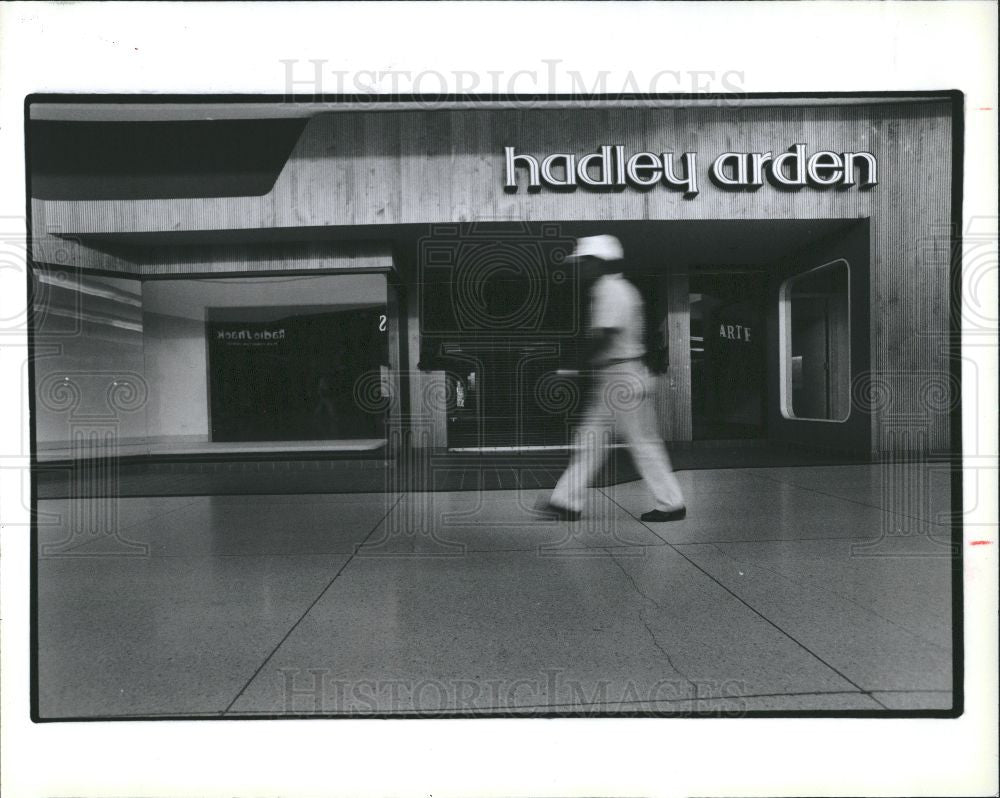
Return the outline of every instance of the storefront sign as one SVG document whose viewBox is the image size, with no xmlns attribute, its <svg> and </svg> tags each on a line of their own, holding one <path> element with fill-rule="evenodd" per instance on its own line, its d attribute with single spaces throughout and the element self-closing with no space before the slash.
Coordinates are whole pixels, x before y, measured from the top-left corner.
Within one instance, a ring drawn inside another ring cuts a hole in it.
<svg viewBox="0 0 1000 798">
<path fill-rule="evenodd" d="M 550 155 L 539 161 L 531 155 L 515 154 L 515 147 L 504 147 L 506 165 L 505 190 L 517 191 L 517 167 L 525 167 L 528 172 L 528 191 L 538 191 L 543 185 L 559 189 L 575 189 L 578 185 L 595 188 L 610 188 L 627 186 L 650 187 L 661 181 L 671 188 L 684 191 L 686 197 L 697 195 L 696 153 L 685 153 L 676 160 L 673 153 L 640 152 L 626 157 L 625 146 L 604 145 L 596 152 L 577 157 L 571 153 L 558 153 Z"/>
<path fill-rule="evenodd" d="M 755 190 L 768 181 L 777 186 L 790 188 L 838 186 L 847 187 L 856 185 L 860 188 L 869 188 L 877 184 L 877 161 L 872 153 L 819 151 L 806 158 L 806 144 L 795 144 L 787 151 L 776 156 L 771 153 L 750 153 L 726 152 L 717 157 L 711 168 L 711 178 L 719 187 Z"/>
<path fill-rule="evenodd" d="M 572 191 L 581 186 L 590 189 L 649 188 L 661 184 L 672 190 L 682 191 L 685 198 L 694 198 L 699 192 L 698 182 L 697 153 L 687 152 L 677 157 L 673 152 L 654 153 L 645 151 L 628 155 L 623 145 L 602 145 L 597 151 L 579 156 L 573 153 L 555 153 L 539 159 L 531 155 L 516 152 L 516 147 L 504 147 L 505 167 L 504 190 L 515 193 L 519 187 L 518 176 L 526 172 L 528 192 L 538 192 L 543 186 L 556 190 Z M 725 152 L 715 158 L 709 171 L 710 180 L 721 189 L 755 191 L 767 182 L 776 187 L 794 190 L 806 187 L 822 188 L 830 186 L 868 188 L 877 185 L 877 161 L 872 153 L 819 151 L 807 156 L 807 144 L 796 144 L 776 156 L 771 152 Z"/>
<path fill-rule="evenodd" d="M 749 342 L 751 339 L 751 327 L 738 324 L 728 324 L 722 321 L 719 325 L 719 338 L 731 341 L 738 341 Z"/>
<path fill-rule="evenodd" d="M 280 328 L 276 329 L 254 330 L 255 331 L 245 328 L 234 330 L 218 330 L 216 334 L 216 339 L 230 342 L 245 343 L 279 341 L 285 339 L 285 328 Z"/>
</svg>

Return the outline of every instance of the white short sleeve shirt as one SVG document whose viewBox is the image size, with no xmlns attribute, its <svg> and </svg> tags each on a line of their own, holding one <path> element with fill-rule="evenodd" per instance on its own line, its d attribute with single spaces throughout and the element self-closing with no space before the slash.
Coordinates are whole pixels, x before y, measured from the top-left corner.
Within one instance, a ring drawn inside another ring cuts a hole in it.
<svg viewBox="0 0 1000 798">
<path fill-rule="evenodd" d="M 644 315 L 642 298 L 635 286 L 620 274 L 602 275 L 593 286 L 591 294 L 591 323 L 592 333 L 604 328 L 617 330 L 606 357 L 611 360 L 622 360 L 641 357 L 645 354 L 644 335 Z"/>
</svg>

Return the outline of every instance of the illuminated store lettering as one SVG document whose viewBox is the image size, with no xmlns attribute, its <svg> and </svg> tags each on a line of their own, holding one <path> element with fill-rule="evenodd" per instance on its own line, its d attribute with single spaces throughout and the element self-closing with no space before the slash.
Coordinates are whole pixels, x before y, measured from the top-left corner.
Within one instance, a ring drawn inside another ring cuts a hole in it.
<svg viewBox="0 0 1000 798">
<path fill-rule="evenodd" d="M 798 143 L 776 156 L 772 152 L 758 153 L 726 152 L 717 157 L 711 167 L 711 179 L 722 188 L 755 190 L 768 181 L 778 187 L 797 189 L 808 186 L 821 187 L 837 185 L 848 187 L 856 184 L 864 190 L 878 184 L 877 162 L 873 154 L 865 152 L 847 152 L 839 154 L 831 151 L 819 151 L 806 157 L 807 145 Z"/>
<path fill-rule="evenodd" d="M 536 193 L 546 187 L 555 190 L 572 191 L 580 187 L 595 189 L 651 189 L 659 184 L 682 192 L 686 199 L 698 196 L 697 153 L 650 152 L 644 151 L 629 154 L 623 145 L 601 145 L 597 150 L 580 156 L 570 152 L 556 152 L 541 158 L 517 152 L 514 146 L 504 146 L 505 172 L 503 189 L 513 194 L 523 185 L 529 192 Z M 767 183 L 779 189 L 794 190 L 835 186 L 867 189 L 878 185 L 878 170 L 876 157 L 870 152 L 836 152 L 824 149 L 808 155 L 806 143 L 796 143 L 783 152 L 724 152 L 715 158 L 709 170 L 709 176 L 715 185 L 725 190 L 755 191 Z"/>
<path fill-rule="evenodd" d="M 643 152 L 628 155 L 623 145 L 603 145 L 597 151 L 578 157 L 571 153 L 553 153 L 540 160 L 530 155 L 516 153 L 514 147 L 505 147 L 505 190 L 517 192 L 519 170 L 525 171 L 527 176 L 526 188 L 530 192 L 537 192 L 544 186 L 555 189 L 574 189 L 579 186 L 595 188 L 650 187 L 661 182 L 672 189 L 683 190 L 685 197 L 695 197 L 699 192 L 696 169 L 696 153 L 685 153 L 678 159 L 670 152 L 661 153 Z"/>
</svg>

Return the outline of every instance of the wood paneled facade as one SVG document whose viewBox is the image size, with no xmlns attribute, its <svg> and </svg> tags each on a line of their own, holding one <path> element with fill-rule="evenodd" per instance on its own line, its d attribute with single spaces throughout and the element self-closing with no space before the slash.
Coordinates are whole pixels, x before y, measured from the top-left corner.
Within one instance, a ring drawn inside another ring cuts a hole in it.
<svg viewBox="0 0 1000 798">
<path fill-rule="evenodd" d="M 760 100 L 731 105 L 720 100 L 613 108 L 492 108 L 340 111 L 318 114 L 308 124 L 271 191 L 261 197 L 32 202 L 36 260 L 50 261 L 53 246 L 80 267 L 151 275 L 193 272 L 240 273 L 287 268 L 330 268 L 330 253 L 314 245 L 286 257 L 248 256 L 246 246 L 231 250 L 201 249 L 181 260 L 153 245 L 122 250 L 106 244 L 123 235 L 220 231 L 317 230 L 370 227 L 376 241 L 388 226 L 460 222 L 552 221 L 563 222 L 702 220 L 868 220 L 869 379 L 854 398 L 870 415 L 870 448 L 875 457 L 901 451 L 942 452 L 951 446 L 949 412 L 959 395 L 952 380 L 950 338 L 954 100 L 945 96 L 921 100 L 773 104 Z M 504 146 L 541 158 L 552 153 L 587 154 L 604 144 L 624 145 L 626 152 L 698 152 L 699 194 L 691 199 L 661 184 L 647 190 L 504 191 Z M 724 190 L 707 179 L 712 160 L 724 151 L 780 153 L 800 142 L 810 151 L 871 152 L 878 161 L 878 185 L 870 189 L 841 188 L 782 190 L 767 184 L 755 191 Z M 690 379 L 687 373 L 687 269 L 665 257 L 671 371 L 665 378 L 660 418 L 667 438 L 690 439 Z M 409 382 L 413 415 L 441 416 L 429 400 L 441 375 L 427 374 Z M 354 267 L 386 267 L 385 252 L 354 247 L 346 256 Z M 415 359 L 416 309 L 410 304 L 405 312 L 410 366 Z M 440 429 L 430 437 L 441 445 Z"/>
</svg>

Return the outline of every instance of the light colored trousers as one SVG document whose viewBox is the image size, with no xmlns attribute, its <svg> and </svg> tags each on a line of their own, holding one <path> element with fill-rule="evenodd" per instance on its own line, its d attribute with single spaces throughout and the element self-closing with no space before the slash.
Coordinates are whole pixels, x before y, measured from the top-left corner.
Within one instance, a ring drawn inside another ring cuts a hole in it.
<svg viewBox="0 0 1000 798">
<path fill-rule="evenodd" d="M 570 463 L 556 485 L 550 500 L 553 505 L 572 511 L 582 511 L 584 504 L 585 491 L 605 461 L 610 445 L 619 437 L 624 438 L 639 472 L 655 499 L 655 509 L 666 511 L 682 508 L 684 501 L 680 487 L 673 473 L 667 451 L 657 430 L 651 375 L 641 361 L 633 360 L 599 369 L 596 374 L 594 390 L 581 425 L 576 431 Z"/>
</svg>

